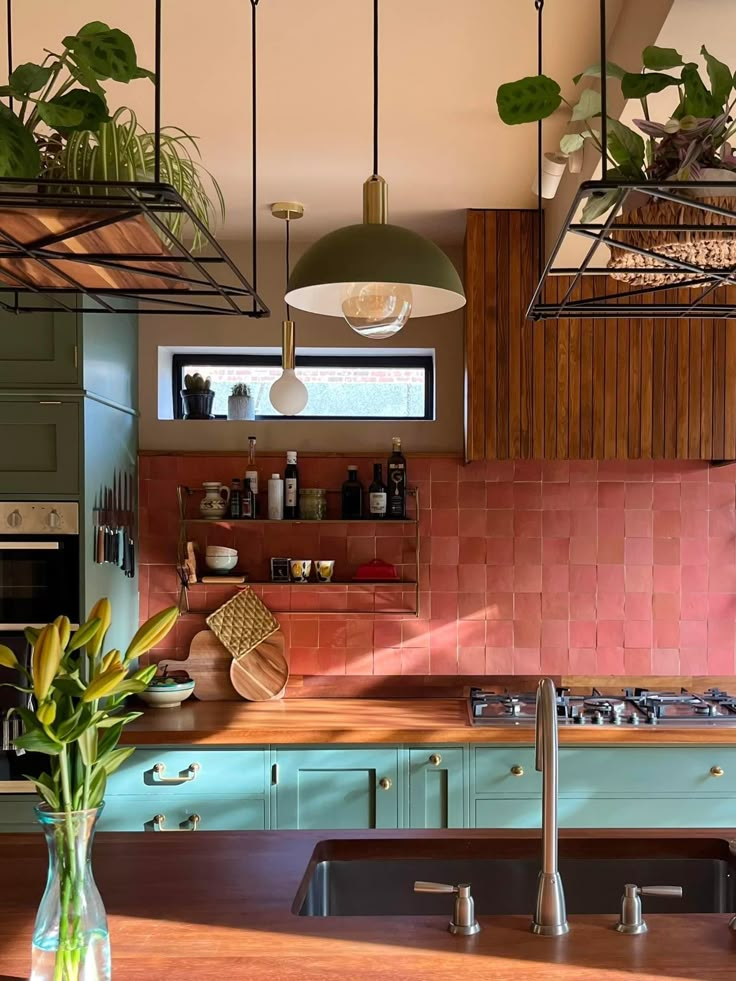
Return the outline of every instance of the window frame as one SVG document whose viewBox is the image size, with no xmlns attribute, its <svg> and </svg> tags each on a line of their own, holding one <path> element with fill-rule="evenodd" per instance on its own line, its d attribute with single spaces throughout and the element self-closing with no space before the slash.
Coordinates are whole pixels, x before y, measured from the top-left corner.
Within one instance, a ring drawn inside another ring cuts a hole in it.
<svg viewBox="0 0 736 981">
<path fill-rule="evenodd" d="M 319 416 L 301 414 L 297 416 L 269 415 L 256 415 L 256 421 L 272 422 L 277 420 L 324 422 L 342 421 L 357 422 L 375 421 L 408 422 L 434 421 L 435 401 L 434 355 L 384 355 L 302 355 L 296 354 L 296 367 L 328 367 L 359 368 L 369 366 L 379 368 L 423 368 L 425 372 L 424 415 L 406 416 Z M 181 421 L 184 417 L 180 392 L 183 387 L 183 370 L 186 365 L 196 368 L 203 366 L 281 366 L 281 355 L 245 354 L 210 354 L 198 352 L 189 354 L 176 352 L 172 356 L 172 384 L 173 418 Z M 216 415 L 213 420 L 227 420 L 227 415 Z"/>
</svg>

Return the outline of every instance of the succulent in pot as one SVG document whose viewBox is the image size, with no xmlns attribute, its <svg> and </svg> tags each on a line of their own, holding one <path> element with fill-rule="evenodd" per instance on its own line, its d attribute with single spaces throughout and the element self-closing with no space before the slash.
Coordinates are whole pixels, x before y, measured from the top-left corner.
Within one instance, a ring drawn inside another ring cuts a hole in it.
<svg viewBox="0 0 736 981">
<path fill-rule="evenodd" d="M 255 407 L 250 388 L 246 383 L 235 383 L 232 387 L 231 393 L 228 397 L 228 407 L 227 411 L 229 420 L 238 420 L 243 421 L 255 419 Z"/>
<path fill-rule="evenodd" d="M 214 419 L 212 412 L 214 393 L 211 389 L 211 379 L 203 376 L 197 372 L 192 375 L 186 374 L 184 381 L 185 386 L 180 393 L 184 408 L 184 419 Z"/>
</svg>

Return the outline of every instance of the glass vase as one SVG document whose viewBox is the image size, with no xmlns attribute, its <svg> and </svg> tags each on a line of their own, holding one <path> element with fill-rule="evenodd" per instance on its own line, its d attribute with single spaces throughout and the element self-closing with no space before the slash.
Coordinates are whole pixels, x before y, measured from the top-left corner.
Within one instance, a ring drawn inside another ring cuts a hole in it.
<svg viewBox="0 0 736 981">
<path fill-rule="evenodd" d="M 92 873 L 91 854 L 95 826 L 102 808 L 70 812 L 53 813 L 40 805 L 34 810 L 45 834 L 49 856 L 48 878 L 36 919 L 33 936 L 31 981 L 109 981 L 111 977 L 109 937 L 106 913 Z"/>
</svg>

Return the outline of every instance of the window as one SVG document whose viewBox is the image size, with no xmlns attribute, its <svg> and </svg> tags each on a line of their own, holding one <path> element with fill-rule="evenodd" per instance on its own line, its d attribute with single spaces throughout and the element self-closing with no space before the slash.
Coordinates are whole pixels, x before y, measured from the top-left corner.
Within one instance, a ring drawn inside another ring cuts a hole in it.
<svg viewBox="0 0 736 981">
<path fill-rule="evenodd" d="M 434 365 L 432 355 L 351 355 L 337 356 L 297 355 L 296 364 L 299 377 L 309 389 L 309 401 L 305 411 L 296 418 L 341 420 L 360 419 L 406 419 L 429 420 L 434 419 Z M 281 373 L 281 360 L 279 355 L 220 355 L 200 353 L 173 355 L 173 384 L 174 418 L 181 419 L 183 415 L 180 393 L 185 375 L 197 372 L 210 379 L 214 395 L 213 412 L 217 418 L 227 418 L 227 399 L 233 384 L 240 382 L 248 384 L 255 402 L 256 418 L 267 419 L 295 418 L 280 416 L 269 402 L 269 388 Z"/>
</svg>

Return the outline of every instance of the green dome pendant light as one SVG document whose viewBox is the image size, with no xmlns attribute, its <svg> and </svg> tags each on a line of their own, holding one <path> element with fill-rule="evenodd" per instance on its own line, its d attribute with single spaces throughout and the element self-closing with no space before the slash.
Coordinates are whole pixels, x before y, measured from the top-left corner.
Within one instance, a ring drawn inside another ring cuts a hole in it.
<svg viewBox="0 0 736 981">
<path fill-rule="evenodd" d="M 378 0 L 373 0 L 373 173 L 363 185 L 363 223 L 347 226 L 327 234 L 307 250 L 296 264 L 289 278 L 286 299 L 288 304 L 306 312 L 329 316 L 343 316 L 354 331 L 364 337 L 379 340 L 392 336 L 402 328 L 410 316 L 421 317 L 443 314 L 460 308 L 466 303 L 462 283 L 453 263 L 437 245 L 411 230 L 388 223 L 387 183 L 378 173 L 378 75 L 379 61 Z"/>
</svg>

